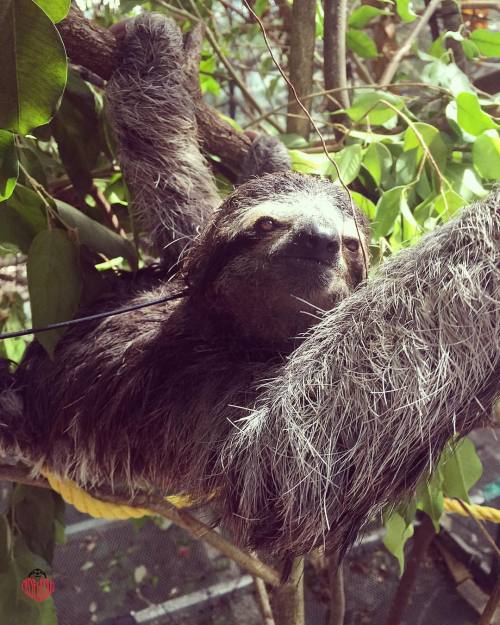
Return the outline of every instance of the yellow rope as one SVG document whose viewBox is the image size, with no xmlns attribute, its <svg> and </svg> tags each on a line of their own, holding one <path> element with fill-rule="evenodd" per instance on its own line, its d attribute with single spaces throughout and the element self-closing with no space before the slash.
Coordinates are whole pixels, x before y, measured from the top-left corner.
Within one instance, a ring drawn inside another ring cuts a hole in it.
<svg viewBox="0 0 500 625">
<path fill-rule="evenodd" d="M 475 504 L 465 503 L 465 505 L 469 510 L 472 516 L 478 520 L 487 521 L 495 523 L 500 523 L 500 510 L 490 507 Z M 469 516 L 462 506 L 457 500 L 449 498 L 444 498 L 444 510 L 449 513 L 458 514 L 465 517 Z"/>
<path fill-rule="evenodd" d="M 65 501 L 73 506 L 78 510 L 91 516 L 111 520 L 120 520 L 155 515 L 155 513 L 147 509 L 102 501 L 92 496 L 81 488 L 74 482 L 70 480 L 61 480 L 53 474 L 45 471 L 43 473 L 53 490 L 60 494 Z M 473 504 L 465 504 L 476 519 L 500 524 L 500 511 L 490 507 Z M 188 495 L 166 496 L 165 501 L 178 508 L 186 508 L 192 506 L 193 502 Z M 444 498 L 444 512 L 458 514 L 462 516 L 468 516 L 458 501 L 450 498 Z"/>
<path fill-rule="evenodd" d="M 48 481 L 52 489 L 58 493 L 68 503 L 74 506 L 77 510 L 81 512 L 97 518 L 103 518 L 109 520 L 120 520 L 150 516 L 157 514 L 145 508 L 135 507 L 121 504 L 117 504 L 100 500 L 92 496 L 81 488 L 74 482 L 70 480 L 62 480 L 49 472 L 44 471 L 42 472 Z M 177 508 L 184 508 L 192 506 L 194 502 L 186 495 L 165 496 L 165 501 L 171 504 Z"/>
</svg>

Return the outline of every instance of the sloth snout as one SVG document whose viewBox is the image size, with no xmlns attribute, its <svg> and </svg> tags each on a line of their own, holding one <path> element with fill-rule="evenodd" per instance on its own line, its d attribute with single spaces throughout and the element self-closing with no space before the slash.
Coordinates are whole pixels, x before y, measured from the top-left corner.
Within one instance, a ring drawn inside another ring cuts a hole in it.
<svg viewBox="0 0 500 625">
<path fill-rule="evenodd" d="M 340 247 L 340 234 L 336 229 L 318 225 L 319 224 L 309 224 L 298 230 L 292 240 L 290 246 L 290 251 L 296 256 L 328 263 L 333 262 L 337 257 Z"/>
</svg>

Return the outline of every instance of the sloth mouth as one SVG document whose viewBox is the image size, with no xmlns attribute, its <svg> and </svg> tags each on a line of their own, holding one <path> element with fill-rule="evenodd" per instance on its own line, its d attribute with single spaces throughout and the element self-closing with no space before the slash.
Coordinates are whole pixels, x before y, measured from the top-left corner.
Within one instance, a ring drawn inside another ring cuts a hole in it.
<svg viewBox="0 0 500 625">
<path fill-rule="evenodd" d="M 323 267 L 331 269 L 333 266 L 333 261 L 327 261 L 327 260 L 311 256 L 285 255 L 281 255 L 280 258 L 286 261 L 291 261 L 301 265 L 309 265 Z"/>
</svg>

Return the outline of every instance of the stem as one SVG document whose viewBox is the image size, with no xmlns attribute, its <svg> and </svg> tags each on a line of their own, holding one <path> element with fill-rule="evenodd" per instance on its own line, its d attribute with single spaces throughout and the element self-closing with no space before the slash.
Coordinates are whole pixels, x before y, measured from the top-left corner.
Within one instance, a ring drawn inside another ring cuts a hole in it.
<svg viewBox="0 0 500 625">
<path fill-rule="evenodd" d="M 254 581 L 256 589 L 259 606 L 262 614 L 263 620 L 264 625 L 275 625 L 268 593 L 266 588 L 265 583 L 261 578 L 255 576 Z"/>
<path fill-rule="evenodd" d="M 418 569 L 424 558 L 430 544 L 435 535 L 434 527 L 430 518 L 426 515 L 422 515 L 421 524 L 416 528 L 413 540 L 413 546 L 410 554 L 407 560 L 404 572 L 401 578 L 392 603 L 387 620 L 385 625 L 399 625 L 405 610 L 407 606 L 417 578 Z"/>
</svg>

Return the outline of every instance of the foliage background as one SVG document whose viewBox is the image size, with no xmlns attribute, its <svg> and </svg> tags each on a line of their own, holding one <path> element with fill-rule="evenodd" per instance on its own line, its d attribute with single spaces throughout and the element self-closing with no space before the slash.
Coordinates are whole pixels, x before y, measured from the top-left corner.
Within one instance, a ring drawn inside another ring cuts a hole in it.
<svg viewBox="0 0 500 625">
<path fill-rule="evenodd" d="M 274 50 L 318 124 L 355 200 L 371 218 L 373 264 L 415 241 L 451 216 L 465 204 L 484 196 L 500 176 L 500 70 L 499 5 L 487 9 L 477 2 L 360 1 L 348 3 L 348 21 L 340 35 L 347 42 L 346 56 L 338 58 L 338 33 L 327 16 L 342 10 L 342 2 L 301 0 L 256 0 L 251 4 L 264 23 Z M 56 25 L 67 13 L 70 0 L 4 0 L 0 9 L 0 235 L 0 329 L 5 332 L 69 319 L 102 289 L 102 272 L 115 268 L 130 270 L 151 263 L 153 252 L 144 243 L 129 211 L 128 194 L 115 159 L 113 143 L 103 112 L 103 81 L 83 68 L 69 64 Z M 277 134 L 289 149 L 295 170 L 337 178 L 307 121 L 299 118 L 296 107 L 265 46 L 260 30 L 239 0 L 85 1 L 78 5 L 105 27 L 146 9 L 173 15 L 185 31 L 201 19 L 207 28 L 200 68 L 200 83 L 204 98 L 239 130 Z M 63 505 L 55 494 L 19 485 L 13 491 L 8 512 L 0 517 L 0 622 L 15 612 L 18 623 L 55 622 L 52 604 L 27 602 L 18 588 L 27 568 L 49 568 L 56 536 L 62 540 Z M 465 440 L 443 457 L 431 481 L 422 485 L 415 500 L 386 516 L 386 545 L 402 563 L 404 542 L 411 534 L 416 507 L 428 512 L 437 527 L 445 495 L 465 498 L 482 471 L 471 441 Z M 0 355 L 18 363 L 28 341 L 20 338 L 0 342 Z M 209 156 L 223 195 L 234 182 L 222 159 Z M 434 13 L 396 64 L 398 50 L 409 40 L 430 3 L 441 12 Z M 61 333 L 56 331 L 37 336 L 51 356 Z"/>
</svg>

